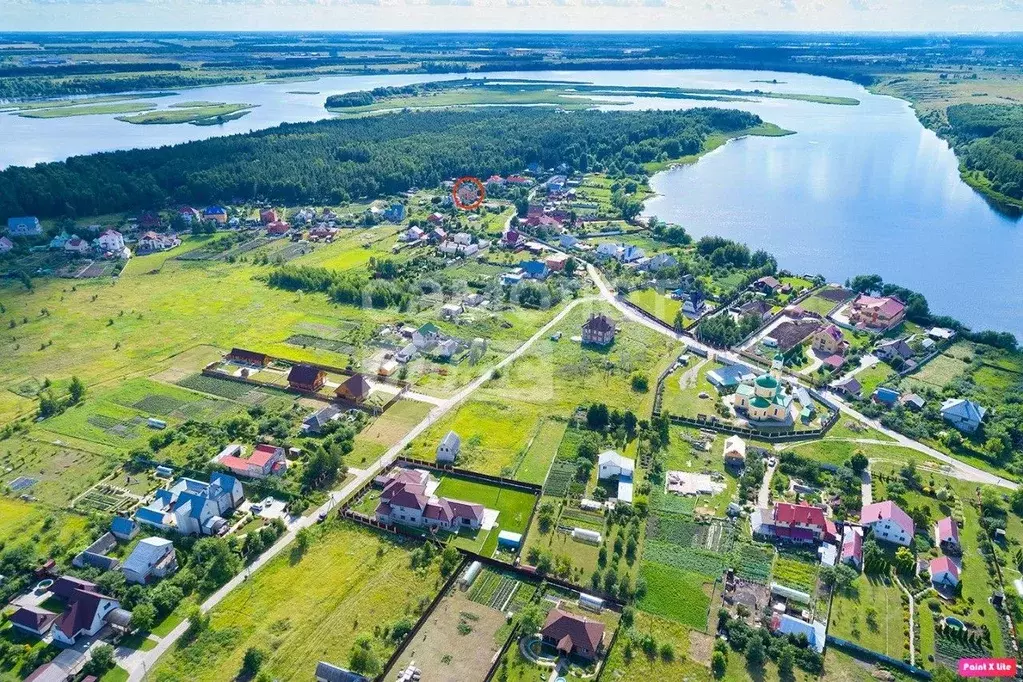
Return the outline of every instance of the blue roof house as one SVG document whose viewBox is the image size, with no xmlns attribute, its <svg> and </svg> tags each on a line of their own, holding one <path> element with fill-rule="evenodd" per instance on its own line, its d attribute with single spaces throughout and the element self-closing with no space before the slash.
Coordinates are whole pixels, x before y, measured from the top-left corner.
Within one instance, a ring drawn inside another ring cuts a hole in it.
<svg viewBox="0 0 1023 682">
<path fill-rule="evenodd" d="M 986 413 L 986 408 L 970 400 L 950 398 L 944 401 L 940 409 L 943 418 L 958 430 L 965 433 L 974 433 L 979 427 Z"/>
<path fill-rule="evenodd" d="M 890 407 L 894 406 L 898 401 L 901 395 L 896 391 L 888 388 L 880 387 L 875 390 L 872 396 L 874 402 Z"/>
<path fill-rule="evenodd" d="M 521 261 L 519 265 L 524 272 L 526 277 L 533 279 L 544 279 L 549 275 L 549 270 L 546 264 L 540 261 Z"/>
<path fill-rule="evenodd" d="M 12 236 L 16 237 L 37 236 L 42 233 L 40 221 L 35 216 L 26 216 L 24 217 L 16 217 L 8 218 L 7 223 L 8 232 Z"/>
<path fill-rule="evenodd" d="M 110 531 L 114 536 L 120 540 L 126 541 L 132 539 L 138 532 L 139 526 L 132 518 L 117 516 L 111 521 Z"/>
</svg>

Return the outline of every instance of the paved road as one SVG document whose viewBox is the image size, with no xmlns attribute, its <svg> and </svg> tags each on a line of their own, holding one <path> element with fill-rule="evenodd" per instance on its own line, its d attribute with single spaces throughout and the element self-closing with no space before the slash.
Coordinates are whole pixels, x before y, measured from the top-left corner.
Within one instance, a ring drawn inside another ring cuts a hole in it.
<svg viewBox="0 0 1023 682">
<path fill-rule="evenodd" d="M 970 465 L 885 427 L 875 420 L 869 419 L 845 403 L 841 396 L 825 390 L 825 395 L 838 406 L 841 411 L 870 426 L 896 441 L 898 445 L 914 450 L 946 464 L 952 469 L 951 475 L 959 479 L 1016 490 L 1018 484 Z M 747 363 L 735 353 L 710 348 L 693 337 L 670 330 L 637 313 L 618 299 L 610 290 L 597 270 L 593 265 L 588 265 L 588 272 L 600 290 L 601 296 L 630 320 L 641 324 L 662 334 L 683 342 L 690 347 L 712 352 L 733 362 Z M 800 383 L 786 377 L 786 381 L 793 383 Z"/>
<path fill-rule="evenodd" d="M 375 462 L 361 470 L 353 470 L 355 477 L 339 490 L 331 492 L 327 501 L 313 513 L 296 520 L 279 540 L 244 570 L 211 595 L 200 607 L 205 614 L 222 601 L 228 594 L 246 581 L 250 575 L 278 555 L 292 543 L 300 530 L 315 524 L 319 515 L 328 512 L 341 502 L 353 494 L 381 470 L 392 464 L 402 450 L 448 412 L 466 399 L 490 379 L 495 369 L 501 369 L 523 355 L 537 341 L 543 338 L 578 305 L 594 301 L 595 297 L 586 297 L 573 300 L 550 321 L 513 352 L 450 398 L 441 400 L 424 419 L 411 429 L 402 439 L 389 449 Z M 172 647 L 186 632 L 189 623 L 186 619 L 159 642 L 156 647 L 143 655 L 126 659 L 125 663 L 133 666 L 129 673 L 129 682 L 141 682 L 162 654 Z"/>
</svg>

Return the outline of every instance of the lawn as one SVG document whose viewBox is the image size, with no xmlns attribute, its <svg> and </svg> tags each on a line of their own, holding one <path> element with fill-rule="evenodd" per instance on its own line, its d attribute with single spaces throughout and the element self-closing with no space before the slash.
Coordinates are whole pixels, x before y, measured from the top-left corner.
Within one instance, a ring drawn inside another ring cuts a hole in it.
<svg viewBox="0 0 1023 682">
<path fill-rule="evenodd" d="M 448 474 L 441 476 L 436 492 L 437 496 L 478 503 L 489 509 L 494 509 L 498 511 L 497 525 L 487 534 L 482 533 L 482 542 L 477 541 L 466 547 L 486 556 L 490 556 L 497 547 L 497 535 L 502 530 L 525 535 L 536 499 L 534 495 L 523 491 L 475 481 Z"/>
<path fill-rule="evenodd" d="M 647 583 L 647 593 L 636 602 L 639 609 L 701 630 L 706 629 L 710 602 L 709 592 L 711 588 L 704 577 L 678 568 L 644 560 L 641 566 L 639 575 Z"/>
<path fill-rule="evenodd" d="M 621 631 L 605 662 L 604 678 L 614 680 L 645 680 L 649 681 L 697 679 L 702 680 L 710 678 L 709 671 L 698 663 L 690 659 L 690 628 L 683 624 L 647 613 L 638 610 L 635 615 L 632 627 Z M 659 655 L 651 657 L 644 654 L 637 641 L 644 636 L 651 636 L 660 648 L 667 644 L 673 651 L 673 658 L 669 661 Z M 626 656 L 625 651 L 631 640 L 631 656 Z"/>
<path fill-rule="evenodd" d="M 513 474 L 515 479 L 530 483 L 543 484 L 547 477 L 548 472 L 567 428 L 567 422 L 559 420 L 545 419 L 541 423 L 538 431 L 532 440 Z"/>
<path fill-rule="evenodd" d="M 855 642 L 869 649 L 902 660 L 904 648 L 902 600 L 899 589 L 890 578 L 877 578 L 860 575 L 853 583 L 849 592 L 837 594 L 833 600 L 828 632 Z"/>
<path fill-rule="evenodd" d="M 858 443 L 847 440 L 828 438 L 785 446 L 800 456 L 825 464 L 840 466 L 844 466 L 848 460 L 855 452 L 860 451 L 872 461 L 885 461 L 901 463 L 910 460 L 922 461 L 926 457 L 914 450 L 895 445 L 886 445 L 867 443 Z"/>
<path fill-rule="evenodd" d="M 239 673 L 244 652 L 253 645 L 267 653 L 262 669 L 276 680 L 307 680 L 318 661 L 324 660 L 347 667 L 354 641 L 367 636 L 377 657 L 382 663 L 397 645 L 382 635 L 382 628 L 405 618 L 414 621 L 436 593 L 438 574 L 436 562 L 427 570 L 412 571 L 409 551 L 416 543 L 401 541 L 351 523 L 335 522 L 312 530 L 316 536 L 304 556 L 299 557 L 286 552 L 275 558 L 212 610 L 211 628 L 192 641 L 179 643 L 159 660 L 149 677 L 157 682 L 231 680 Z"/>
<path fill-rule="evenodd" d="M 355 436 L 354 451 L 345 458 L 354 466 L 362 466 L 375 460 L 389 448 L 402 439 L 413 427 L 424 419 L 432 408 L 432 404 L 405 399 L 399 401 Z"/>
<path fill-rule="evenodd" d="M 673 325 L 677 314 L 682 308 L 681 302 L 667 295 L 659 293 L 655 288 L 647 288 L 629 292 L 627 299 L 641 308 L 668 324 Z"/>
<path fill-rule="evenodd" d="M 882 361 L 874 365 L 855 374 L 855 378 L 859 381 L 862 387 L 861 392 L 864 397 L 869 397 L 877 387 L 896 374 L 894 370 L 887 364 Z"/>
<path fill-rule="evenodd" d="M 718 390 L 706 379 L 707 372 L 724 367 L 722 363 L 693 358 L 688 366 L 677 370 L 665 379 L 663 396 L 661 406 L 662 411 L 681 416 L 694 417 L 699 414 L 712 415 L 716 414 L 715 406 L 719 398 Z M 699 398 L 700 393 L 705 393 L 709 398 Z"/>
</svg>

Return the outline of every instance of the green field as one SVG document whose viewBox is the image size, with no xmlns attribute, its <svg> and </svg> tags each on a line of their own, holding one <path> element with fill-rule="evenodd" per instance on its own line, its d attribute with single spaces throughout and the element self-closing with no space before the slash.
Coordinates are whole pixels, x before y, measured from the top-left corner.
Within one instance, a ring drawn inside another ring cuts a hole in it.
<svg viewBox="0 0 1023 682">
<path fill-rule="evenodd" d="M 53 556 L 63 558 L 66 551 L 82 549 L 88 542 L 88 537 L 85 532 L 89 524 L 88 520 L 84 517 L 73 513 L 50 511 L 41 506 L 0 496 L 0 543 L 13 546 L 28 542 L 34 546 L 39 557 Z"/>
<path fill-rule="evenodd" d="M 719 398 L 718 390 L 705 378 L 708 372 L 726 366 L 715 361 L 705 361 L 700 358 L 690 358 L 690 364 L 677 370 L 664 379 L 664 392 L 661 405 L 662 412 L 694 418 L 699 414 L 711 415 L 716 414 L 715 406 Z M 705 393 L 708 398 L 700 398 L 700 393 Z"/>
<path fill-rule="evenodd" d="M 68 504 L 79 494 L 112 472 L 120 461 L 119 457 L 102 456 L 83 450 L 18 436 L 0 442 L 0 488 L 5 488 L 18 479 L 35 479 L 35 483 L 28 487 L 11 491 L 12 495 L 30 494 L 42 503 L 56 507 L 62 507 Z"/>
<path fill-rule="evenodd" d="M 668 324 L 673 325 L 677 314 L 682 308 L 681 302 L 669 296 L 659 293 L 655 288 L 648 288 L 633 291 L 628 294 L 628 300 Z"/>
<path fill-rule="evenodd" d="M 268 654 L 262 668 L 276 680 L 307 680 L 319 659 L 346 666 L 355 640 L 367 635 L 380 662 L 384 661 L 397 644 L 375 632 L 404 618 L 414 619 L 436 593 L 438 573 L 436 562 L 426 571 L 411 570 L 409 549 L 414 546 L 350 523 L 340 522 L 316 528 L 308 552 L 296 560 L 285 551 L 251 577 L 212 611 L 211 628 L 193 641 L 180 643 L 163 656 L 148 676 L 155 682 L 232 680 L 240 672 L 242 657 L 249 647 L 256 646 Z"/>
<path fill-rule="evenodd" d="M 710 603 L 710 588 L 705 577 L 670 566 L 643 560 L 639 575 L 647 582 L 647 594 L 636 603 L 641 610 L 702 630 L 707 627 L 708 611 Z"/>
</svg>

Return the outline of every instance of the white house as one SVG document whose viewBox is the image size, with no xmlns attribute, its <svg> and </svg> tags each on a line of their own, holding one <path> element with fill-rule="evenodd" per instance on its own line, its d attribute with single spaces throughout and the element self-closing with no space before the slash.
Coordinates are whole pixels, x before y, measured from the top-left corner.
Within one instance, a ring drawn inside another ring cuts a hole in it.
<svg viewBox="0 0 1023 682">
<path fill-rule="evenodd" d="M 941 556 L 930 561 L 929 568 L 931 582 L 935 587 L 942 588 L 954 588 L 960 583 L 960 575 L 959 570 L 955 563 L 947 556 Z"/>
<path fill-rule="evenodd" d="M 862 526 L 871 528 L 875 538 L 908 547 L 912 542 L 915 531 L 914 522 L 899 506 L 890 500 L 863 506 L 861 513 L 860 522 Z"/>
<path fill-rule="evenodd" d="M 460 437 L 453 431 L 449 431 L 438 444 L 436 452 L 436 461 L 439 463 L 453 463 L 460 452 Z"/>
<path fill-rule="evenodd" d="M 601 452 L 598 458 L 598 478 L 602 480 L 607 479 L 624 476 L 631 477 L 634 472 L 634 460 L 625 457 L 612 450 Z"/>
<path fill-rule="evenodd" d="M 78 637 L 83 635 L 90 637 L 97 634 L 117 612 L 126 613 L 120 610 L 118 600 L 95 591 L 98 587 L 87 582 L 88 587 L 73 589 L 66 598 L 66 608 L 56 621 L 52 631 L 54 641 L 69 646 L 74 645 Z"/>
<path fill-rule="evenodd" d="M 141 540 L 135 547 L 122 565 L 121 569 L 127 581 L 140 584 L 146 584 L 152 578 L 162 578 L 174 572 L 177 568 L 176 556 L 173 544 L 170 540 L 158 537 L 149 537 Z"/>
<path fill-rule="evenodd" d="M 15 247 L 12 241 L 6 237 L 0 237 L 0 253 L 6 253 L 10 251 Z"/>
<path fill-rule="evenodd" d="M 181 478 L 171 488 L 157 490 L 152 502 L 136 511 L 135 517 L 138 522 L 166 530 L 175 530 L 179 533 L 213 535 L 222 531 L 227 526 L 225 518 L 244 501 L 244 492 L 241 484 L 235 477 L 221 473 L 213 473 L 209 484 L 189 478 Z"/>
<path fill-rule="evenodd" d="M 123 236 L 120 232 L 112 229 L 107 229 L 97 238 L 96 243 L 101 249 L 115 253 L 120 253 L 125 247 Z"/>
<path fill-rule="evenodd" d="M 75 235 L 65 243 L 64 248 L 65 252 L 78 254 L 80 255 L 88 253 L 91 248 L 88 241 L 80 238 L 76 235 Z"/>
</svg>

